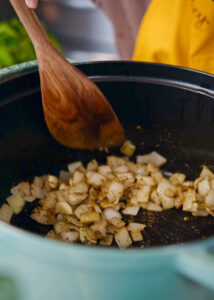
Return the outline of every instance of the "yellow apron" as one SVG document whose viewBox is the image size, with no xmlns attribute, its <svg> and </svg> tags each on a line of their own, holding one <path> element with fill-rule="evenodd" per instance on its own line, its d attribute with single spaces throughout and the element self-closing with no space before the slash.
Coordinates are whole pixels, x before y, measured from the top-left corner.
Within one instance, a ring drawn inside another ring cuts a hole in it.
<svg viewBox="0 0 214 300">
<path fill-rule="evenodd" d="M 135 48 L 133 59 L 137 61 L 155 62 L 176 65 L 196 69 L 214 74 L 214 0 L 152 0 L 152 1 L 144 18 L 140 27 Z"/>
</svg>

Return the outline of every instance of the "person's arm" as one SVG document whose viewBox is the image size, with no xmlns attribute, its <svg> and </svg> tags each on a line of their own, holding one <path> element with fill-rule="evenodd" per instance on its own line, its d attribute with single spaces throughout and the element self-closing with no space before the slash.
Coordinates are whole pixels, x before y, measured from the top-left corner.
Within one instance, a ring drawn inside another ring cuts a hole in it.
<svg viewBox="0 0 214 300">
<path fill-rule="evenodd" d="M 38 0 L 25 0 L 26 3 L 29 8 L 34 9 L 36 8 L 38 4 Z"/>
<path fill-rule="evenodd" d="M 133 52 L 138 31 L 139 26 L 146 11 L 151 1 L 152 0 L 115 0 L 91 0 L 99 7 L 105 12 L 110 19 L 113 25 L 115 33 L 115 37 L 118 50 L 121 58 L 124 59 L 131 59 Z"/>
</svg>

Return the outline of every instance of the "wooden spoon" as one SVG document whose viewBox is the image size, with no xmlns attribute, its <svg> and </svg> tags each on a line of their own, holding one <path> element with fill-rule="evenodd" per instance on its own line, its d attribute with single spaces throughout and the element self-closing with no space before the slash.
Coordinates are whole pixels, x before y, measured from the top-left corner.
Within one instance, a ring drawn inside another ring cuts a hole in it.
<svg viewBox="0 0 214 300">
<path fill-rule="evenodd" d="M 69 63 L 58 51 L 49 40 L 48 37 L 33 10 L 29 9 L 26 5 L 24 0 L 9 0 L 28 33 L 33 43 L 36 52 L 39 68 L 43 105 L 45 119 L 49 130 L 56 140 L 68 147 L 85 149 L 104 148 L 120 144 L 124 139 L 124 132 L 120 123 L 115 113 L 103 94 L 94 83 L 74 66 Z"/>
</svg>

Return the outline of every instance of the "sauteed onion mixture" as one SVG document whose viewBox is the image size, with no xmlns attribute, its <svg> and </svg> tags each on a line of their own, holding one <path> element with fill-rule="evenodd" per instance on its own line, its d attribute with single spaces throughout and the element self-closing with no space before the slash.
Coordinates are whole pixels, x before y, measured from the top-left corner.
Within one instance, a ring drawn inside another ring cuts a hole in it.
<svg viewBox="0 0 214 300">
<path fill-rule="evenodd" d="M 3 204 L 0 210 L 0 219 L 9 223 L 14 214 L 19 214 L 24 207 L 26 202 L 31 202 L 40 199 L 38 204 L 31 214 L 31 218 L 40 224 L 52 225 L 53 229 L 49 231 L 46 237 L 70 243 L 82 243 L 88 245 L 94 245 L 111 246 L 114 240 L 119 248 L 128 248 L 135 242 L 143 241 L 142 232 L 147 224 L 131 221 L 125 221 L 125 216 L 136 216 L 141 209 L 159 212 L 173 208 L 182 209 L 196 216 L 206 216 L 210 214 L 214 217 L 214 174 L 204 165 L 198 178 L 193 181 L 187 181 L 184 173 L 174 173 L 167 179 L 163 174 L 160 169 L 168 160 L 156 152 L 145 155 L 136 156 L 136 162 L 132 162 L 129 158 L 135 151 L 135 146 L 127 140 L 121 148 L 121 152 L 127 156 L 123 157 L 108 156 L 105 165 L 99 165 L 96 160 L 92 160 L 85 166 L 79 161 L 68 164 L 68 171 L 61 171 L 59 177 L 48 175 L 34 178 L 33 182 L 22 182 L 11 189 L 11 195 L 6 199 L 7 203 Z"/>
</svg>

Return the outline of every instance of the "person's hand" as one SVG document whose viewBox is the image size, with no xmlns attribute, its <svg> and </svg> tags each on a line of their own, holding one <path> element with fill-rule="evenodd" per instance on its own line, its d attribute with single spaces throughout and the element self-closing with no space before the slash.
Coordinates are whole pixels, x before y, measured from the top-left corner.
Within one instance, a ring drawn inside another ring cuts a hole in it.
<svg viewBox="0 0 214 300">
<path fill-rule="evenodd" d="M 29 8 L 34 9 L 36 8 L 38 4 L 38 0 L 25 0 L 26 4 Z"/>
</svg>

